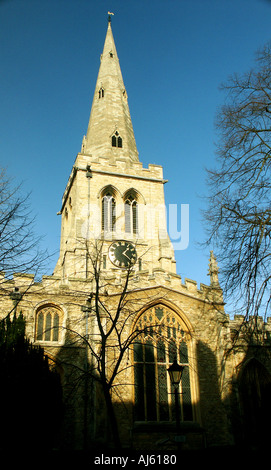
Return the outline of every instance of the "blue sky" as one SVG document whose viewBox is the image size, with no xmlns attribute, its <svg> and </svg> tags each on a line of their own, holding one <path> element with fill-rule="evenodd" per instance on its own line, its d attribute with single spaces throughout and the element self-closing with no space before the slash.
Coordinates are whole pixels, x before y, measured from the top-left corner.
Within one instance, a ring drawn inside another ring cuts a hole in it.
<svg viewBox="0 0 271 470">
<path fill-rule="evenodd" d="M 97 75 L 107 27 L 107 11 L 113 11 L 112 27 L 128 98 L 140 160 L 146 168 L 149 163 L 161 164 L 164 168 L 166 204 L 190 204 L 190 243 L 186 250 L 176 251 L 177 271 L 184 278 L 194 279 L 199 283 L 210 283 L 207 275 L 209 251 L 200 249 L 197 244 L 205 239 L 201 213 L 207 192 L 205 167 L 213 167 L 215 163 L 215 136 L 214 121 L 217 110 L 224 101 L 218 86 L 232 73 L 243 73 L 253 65 L 255 51 L 270 40 L 271 1 L 267 0 L 13 0 L 0 0 L 0 163 L 18 183 L 23 181 L 25 193 L 31 191 L 31 206 L 36 218 L 36 233 L 43 236 L 43 246 L 56 253 L 48 265 L 48 273 L 52 272 L 56 261 L 60 238 L 60 217 L 56 215 L 61 206 L 61 200 L 76 154 L 80 151 L 82 138 L 86 132 Z"/>
</svg>

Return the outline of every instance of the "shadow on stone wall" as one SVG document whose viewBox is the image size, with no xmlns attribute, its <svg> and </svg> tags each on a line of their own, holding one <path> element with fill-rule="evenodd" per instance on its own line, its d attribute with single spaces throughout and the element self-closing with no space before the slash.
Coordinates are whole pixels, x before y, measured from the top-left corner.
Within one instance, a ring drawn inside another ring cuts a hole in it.
<svg viewBox="0 0 271 470">
<path fill-rule="evenodd" d="M 198 421 L 181 423 L 179 434 L 179 443 L 175 440 L 176 432 L 175 423 L 167 422 L 160 423 L 152 422 L 133 422 L 133 406 L 132 402 L 115 403 L 115 409 L 118 419 L 121 439 L 125 448 L 132 448 L 140 450 L 164 451 L 178 449 L 187 450 L 236 447 L 252 449 L 267 442 L 266 422 L 270 422 L 271 414 L 271 407 L 269 401 L 271 390 L 271 376 L 261 359 L 265 358 L 265 362 L 270 365 L 270 358 L 263 349 L 249 350 L 245 356 L 237 376 L 230 389 L 231 393 L 222 402 L 220 390 L 220 379 L 218 375 L 217 358 L 206 344 L 199 342 L 196 349 L 197 377 L 199 389 L 199 403 L 196 403 Z M 59 441 L 59 449 L 97 450 L 112 447 L 110 436 L 110 427 L 106 417 L 105 407 L 102 395 L 98 393 L 98 385 L 86 372 L 85 356 L 86 352 L 84 347 L 71 347 L 72 339 L 68 337 L 66 347 L 62 348 L 57 359 L 65 371 L 63 382 L 64 419 Z M 260 401 L 257 387 L 254 387 L 256 377 L 260 386 Z"/>
<path fill-rule="evenodd" d="M 63 424 L 63 436 L 61 445 L 70 448 L 86 449 L 101 446 L 110 445 L 110 428 L 106 418 L 105 407 L 102 396 L 97 393 L 97 382 L 86 376 L 84 369 L 85 348 L 61 348 L 58 360 L 65 367 L 64 392 L 64 404 L 65 416 Z M 183 448 L 204 448 L 208 446 L 214 446 L 229 445 L 229 440 L 225 407 L 221 401 L 219 390 L 216 359 L 211 350 L 202 343 L 199 343 L 197 349 L 197 361 L 200 402 L 195 404 L 201 415 L 201 421 L 187 422 L 181 423 L 179 438 Z M 118 418 L 121 437 L 124 447 L 134 447 L 140 449 L 164 450 L 182 446 L 176 443 L 176 424 L 169 422 L 158 423 L 154 422 L 133 422 L 133 406 L 131 402 L 115 403 L 115 410 Z M 71 340 L 67 339 L 67 346 Z"/>
<path fill-rule="evenodd" d="M 224 404 L 221 399 L 220 387 L 219 386 L 220 379 L 218 375 L 217 358 L 206 344 L 199 342 L 197 346 L 196 357 L 198 374 L 199 396 L 199 406 L 202 425 L 206 433 L 206 446 L 227 446 L 231 445 L 231 440 L 228 428 L 227 415 Z"/>
<path fill-rule="evenodd" d="M 271 352 L 269 347 L 261 346 L 252 346 L 248 348 L 243 360 L 238 367 L 236 376 L 233 381 L 232 392 L 230 396 L 230 412 L 229 414 L 232 425 L 232 432 L 237 446 L 247 449 L 256 450 L 267 449 L 270 441 L 270 436 L 271 404 L 270 400 L 271 394 Z"/>
</svg>

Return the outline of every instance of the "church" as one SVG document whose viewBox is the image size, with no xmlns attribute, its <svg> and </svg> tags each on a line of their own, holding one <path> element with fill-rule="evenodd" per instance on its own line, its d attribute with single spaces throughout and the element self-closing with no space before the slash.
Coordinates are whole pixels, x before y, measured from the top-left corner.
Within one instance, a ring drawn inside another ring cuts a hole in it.
<svg viewBox="0 0 271 470">
<path fill-rule="evenodd" d="M 83 449 L 116 445 L 116 433 L 121 447 L 139 450 L 164 451 L 181 447 L 188 450 L 238 445 L 250 442 L 255 446 L 262 434 L 262 420 L 265 413 L 270 412 L 267 397 L 271 382 L 270 339 L 271 323 L 258 319 L 256 329 L 253 320 L 246 322 L 239 315 L 231 318 L 226 314 L 216 258 L 211 251 L 208 267 L 209 286 L 189 279 L 183 279 L 177 274 L 173 246 L 168 234 L 165 211 L 163 167 L 151 163 L 145 169 L 139 159 L 128 103 L 128 96 L 123 80 L 109 16 L 108 25 L 87 129 L 63 194 L 60 212 L 61 220 L 61 236 L 59 256 L 53 275 L 43 277 L 41 282 L 35 282 L 33 274 L 14 273 L 13 279 L 6 280 L 5 287 L 8 294 L 1 299 L 2 312 L 15 306 L 26 318 L 26 333 L 32 343 L 43 348 L 51 365 L 60 375 L 63 393 L 63 421 L 60 432 L 58 448 Z M 172 383 L 169 370 L 172 365 L 177 365 L 182 374 L 177 383 Z"/>
</svg>

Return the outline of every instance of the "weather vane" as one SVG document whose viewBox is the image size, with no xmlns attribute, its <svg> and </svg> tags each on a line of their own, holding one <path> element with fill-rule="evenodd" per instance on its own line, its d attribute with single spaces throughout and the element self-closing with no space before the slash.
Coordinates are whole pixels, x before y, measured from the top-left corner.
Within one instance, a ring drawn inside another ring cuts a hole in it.
<svg viewBox="0 0 271 470">
<path fill-rule="evenodd" d="M 111 22 L 111 16 L 114 16 L 114 13 L 108 11 L 108 16 L 109 14 L 108 21 Z"/>
</svg>

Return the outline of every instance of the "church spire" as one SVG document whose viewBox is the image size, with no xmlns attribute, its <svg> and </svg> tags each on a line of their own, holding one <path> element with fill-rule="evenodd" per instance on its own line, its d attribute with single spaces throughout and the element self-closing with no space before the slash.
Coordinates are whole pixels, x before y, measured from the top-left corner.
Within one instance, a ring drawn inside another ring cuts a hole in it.
<svg viewBox="0 0 271 470">
<path fill-rule="evenodd" d="M 97 80 L 94 95 L 87 133 L 83 138 L 82 149 L 82 153 L 112 158 L 124 158 L 133 161 L 138 161 L 138 155 L 130 113 L 128 104 L 127 95 L 123 80 L 118 57 L 111 26 L 111 12 L 108 19 L 108 26 Z"/>
</svg>

